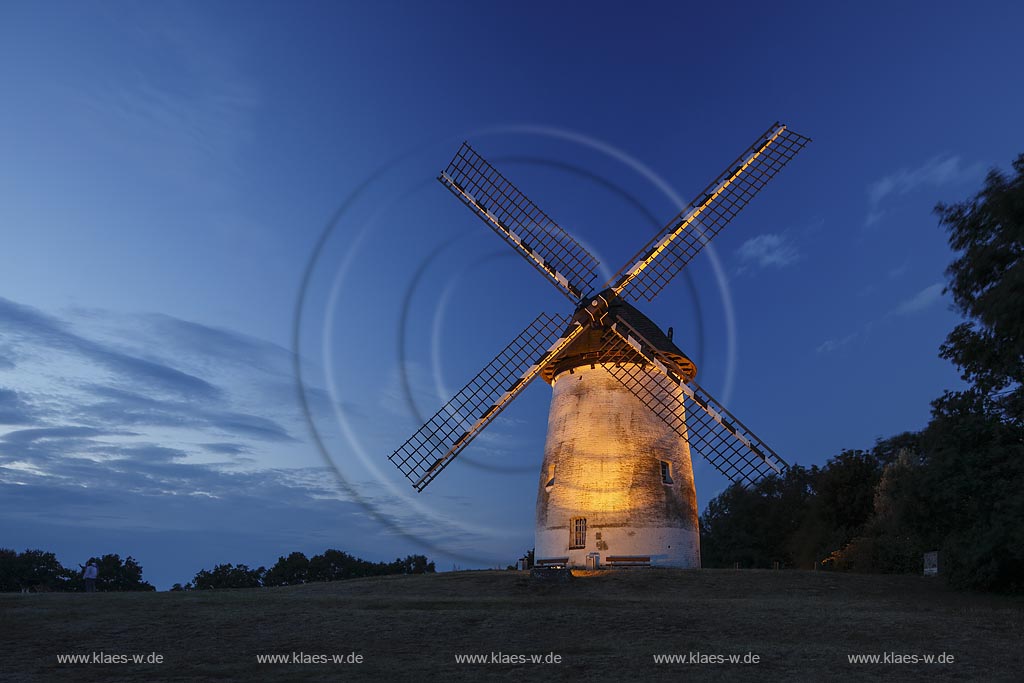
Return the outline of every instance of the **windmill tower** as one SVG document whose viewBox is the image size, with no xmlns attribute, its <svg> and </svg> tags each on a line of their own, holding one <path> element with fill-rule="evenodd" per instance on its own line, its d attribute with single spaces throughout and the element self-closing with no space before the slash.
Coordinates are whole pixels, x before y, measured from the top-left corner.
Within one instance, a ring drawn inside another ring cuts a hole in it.
<svg viewBox="0 0 1024 683">
<path fill-rule="evenodd" d="M 658 401 L 681 404 L 683 395 L 676 384 L 658 381 L 657 370 L 644 368 L 644 360 L 630 347 L 608 346 L 604 328 L 590 327 L 565 349 L 557 361 L 546 366 L 541 375 L 553 388 L 536 511 L 535 563 L 586 566 L 588 556 L 613 565 L 658 565 L 699 568 L 698 508 L 686 432 L 677 433 L 610 372 L 626 367 L 655 393 Z M 693 364 L 654 323 L 627 302 L 617 298 L 609 307 L 608 316 L 645 331 L 645 337 L 691 378 L 697 373 Z"/>
<path fill-rule="evenodd" d="M 691 454 L 694 450 L 733 481 L 746 485 L 787 466 L 781 458 L 695 382 L 696 365 L 658 327 L 627 300 L 653 300 L 675 275 L 811 140 L 776 122 L 660 231 L 596 294 L 587 294 L 598 264 L 595 258 L 465 142 L 438 180 L 575 304 L 572 315 L 550 316 L 542 313 L 494 359 L 396 451 L 389 458 L 420 492 L 538 375 L 553 386 L 547 436 L 538 489 L 535 557 L 537 564 L 700 567 L 699 536 Z"/>
</svg>

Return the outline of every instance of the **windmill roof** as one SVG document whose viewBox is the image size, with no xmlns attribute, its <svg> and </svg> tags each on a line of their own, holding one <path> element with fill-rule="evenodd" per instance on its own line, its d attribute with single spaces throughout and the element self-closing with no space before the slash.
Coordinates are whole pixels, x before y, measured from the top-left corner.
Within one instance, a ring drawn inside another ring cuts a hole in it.
<svg viewBox="0 0 1024 683">
<path fill-rule="evenodd" d="M 604 362 L 635 362 L 639 360 L 639 356 L 632 354 L 626 357 L 619 353 L 612 356 L 602 350 L 607 335 L 614 334 L 608 327 L 591 326 L 586 329 L 552 362 L 542 370 L 542 377 L 550 384 L 556 375 L 576 367 Z M 696 366 L 653 321 L 628 302 L 616 297 L 608 307 L 609 321 L 620 319 L 632 327 L 658 350 L 675 362 L 687 379 L 692 379 L 696 373 Z"/>
</svg>

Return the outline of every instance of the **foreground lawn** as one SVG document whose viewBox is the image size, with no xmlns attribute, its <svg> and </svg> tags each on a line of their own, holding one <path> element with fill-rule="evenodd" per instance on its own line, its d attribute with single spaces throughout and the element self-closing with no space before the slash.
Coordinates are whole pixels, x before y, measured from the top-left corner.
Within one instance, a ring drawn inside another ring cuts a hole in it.
<svg viewBox="0 0 1024 683">
<path fill-rule="evenodd" d="M 1018 598 L 954 593 L 933 579 L 787 571 L 675 570 L 582 573 L 565 585 L 536 583 L 520 572 L 468 572 L 375 578 L 284 588 L 176 593 L 0 595 L 0 681 L 86 680 L 459 680 L 544 678 L 621 680 L 744 679 L 846 680 L 907 679 L 1024 680 L 1024 601 Z M 954 663 L 909 663 L 849 664 L 847 654 L 953 655 Z M 101 654 L 106 655 L 162 655 L 163 663 L 58 663 L 58 654 Z M 363 663 L 258 663 L 257 654 L 309 657 L 360 654 Z M 456 663 L 456 654 L 496 655 L 507 662 L 519 655 L 559 655 L 561 663 Z M 703 663 L 654 663 L 654 654 L 703 655 Z M 710 663 L 708 657 L 755 654 L 759 663 Z"/>
</svg>

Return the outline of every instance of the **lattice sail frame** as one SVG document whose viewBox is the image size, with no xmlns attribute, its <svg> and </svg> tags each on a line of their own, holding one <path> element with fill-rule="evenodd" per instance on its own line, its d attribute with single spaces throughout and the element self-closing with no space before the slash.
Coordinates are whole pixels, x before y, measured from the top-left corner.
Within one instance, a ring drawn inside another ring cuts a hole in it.
<svg viewBox="0 0 1024 683">
<path fill-rule="evenodd" d="M 577 324 L 564 335 L 571 322 L 571 316 L 550 316 L 542 313 L 393 454 L 388 458 L 421 492 L 472 440 L 488 424 L 538 375 L 543 366 L 569 344 L 584 329 Z"/>
<path fill-rule="evenodd" d="M 748 487 L 764 476 L 780 472 L 788 466 L 783 459 L 700 386 L 685 377 L 672 362 L 658 353 L 655 347 L 624 321 L 617 320 L 607 331 L 601 352 L 620 355 L 632 352 L 644 359 L 639 363 L 604 363 L 603 367 L 680 436 L 688 441 L 691 451 L 695 450 L 730 480 Z M 683 401 L 679 401 L 672 390 L 676 386 L 682 391 Z"/>
<path fill-rule="evenodd" d="M 653 300 L 684 266 L 689 263 L 810 140 L 776 122 L 699 194 L 695 199 L 644 246 L 606 285 L 620 294 L 635 299 Z"/>
<path fill-rule="evenodd" d="M 502 238 L 571 300 L 576 304 L 589 289 L 599 263 L 593 255 L 530 200 L 467 143 L 463 143 L 453 159 L 437 179 L 444 185 Z"/>
</svg>

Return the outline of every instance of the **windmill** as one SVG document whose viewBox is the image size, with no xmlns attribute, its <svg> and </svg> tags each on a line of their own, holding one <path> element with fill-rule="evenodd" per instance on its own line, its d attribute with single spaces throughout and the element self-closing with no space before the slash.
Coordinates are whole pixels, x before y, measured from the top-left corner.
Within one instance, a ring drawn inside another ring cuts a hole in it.
<svg viewBox="0 0 1024 683">
<path fill-rule="evenodd" d="M 389 458 L 420 492 L 538 376 L 550 384 L 553 390 L 536 507 L 536 564 L 579 566 L 616 565 L 700 567 L 698 517 L 690 450 L 695 450 L 731 480 L 745 486 L 788 466 L 776 453 L 695 382 L 696 365 L 630 301 L 652 300 L 810 140 L 776 122 L 629 260 L 596 294 L 590 288 L 599 262 L 465 142 L 437 179 L 575 305 L 573 314 L 559 316 L 540 315 Z"/>
</svg>

